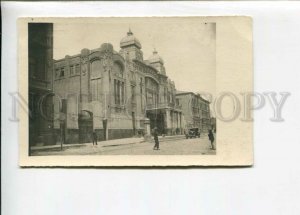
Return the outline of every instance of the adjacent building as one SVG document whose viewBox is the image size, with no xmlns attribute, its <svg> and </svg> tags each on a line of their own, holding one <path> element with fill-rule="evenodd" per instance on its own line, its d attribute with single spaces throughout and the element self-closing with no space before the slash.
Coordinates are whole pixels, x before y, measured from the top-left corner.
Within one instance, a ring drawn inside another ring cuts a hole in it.
<svg viewBox="0 0 300 215">
<path fill-rule="evenodd" d="M 52 101 L 53 94 L 52 89 L 53 53 L 53 23 L 28 23 L 28 73 L 29 93 L 28 97 L 30 114 L 29 115 L 29 146 L 40 144 L 44 144 L 48 145 L 53 143 L 54 139 L 53 132 L 53 99 Z"/>
<path fill-rule="evenodd" d="M 184 115 L 186 126 L 186 128 L 190 128 L 195 127 L 199 128 L 202 132 L 207 132 L 210 128 L 211 130 L 211 121 L 210 114 L 209 101 L 208 101 L 203 98 L 198 94 L 192 93 L 194 92 L 177 91 L 176 95 L 176 99 L 179 104 L 181 104 L 182 110 L 182 112 Z"/>
<path fill-rule="evenodd" d="M 160 134 L 165 134 L 169 135 L 183 133 L 184 121 L 181 107 L 176 99 L 176 90 L 174 82 L 167 77 L 163 59 L 159 55 L 155 49 L 152 55 L 145 61 L 140 42 L 130 30 L 127 34 L 120 42 L 120 51 L 116 51 L 110 43 L 104 43 L 100 47 L 91 50 L 83 48 L 79 54 L 71 56 L 66 56 L 62 59 L 54 60 L 53 77 L 53 90 L 55 94 L 54 103 L 54 128 L 57 136 L 66 143 L 89 142 L 92 140 L 92 132 L 96 131 L 99 141 L 104 140 L 131 137 L 145 132 L 145 122 L 149 120 L 151 129 L 157 127 Z"/>
<path fill-rule="evenodd" d="M 215 131 L 216 131 L 216 118 L 215 117 L 211 117 L 211 129 Z"/>
</svg>

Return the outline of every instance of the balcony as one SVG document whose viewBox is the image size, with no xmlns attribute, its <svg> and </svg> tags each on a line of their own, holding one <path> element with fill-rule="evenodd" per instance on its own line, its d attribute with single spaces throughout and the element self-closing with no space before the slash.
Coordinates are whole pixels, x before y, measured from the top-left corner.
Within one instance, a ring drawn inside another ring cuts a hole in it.
<svg viewBox="0 0 300 215">
<path fill-rule="evenodd" d="M 157 104 L 147 104 L 146 107 L 147 110 L 158 109 L 165 109 L 169 108 L 176 109 L 182 109 L 182 106 L 180 105 L 176 105 L 172 103 L 159 103 Z"/>
<path fill-rule="evenodd" d="M 175 107 L 175 109 L 177 109 L 181 110 L 182 109 L 182 105 L 176 104 Z"/>
</svg>

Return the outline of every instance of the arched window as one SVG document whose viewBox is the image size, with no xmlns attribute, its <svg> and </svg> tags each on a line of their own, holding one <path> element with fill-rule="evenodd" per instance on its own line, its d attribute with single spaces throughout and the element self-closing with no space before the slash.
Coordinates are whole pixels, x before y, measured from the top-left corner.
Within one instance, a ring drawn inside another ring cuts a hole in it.
<svg viewBox="0 0 300 215">
<path fill-rule="evenodd" d="M 124 74 L 122 66 L 118 63 L 115 62 L 113 65 L 114 83 L 114 96 L 115 104 L 118 105 L 123 105 L 125 100 L 125 87 Z"/>
<path fill-rule="evenodd" d="M 92 61 L 90 66 L 91 66 L 90 70 L 91 80 L 91 93 L 92 101 L 101 101 L 102 85 L 102 79 L 103 67 L 100 61 L 101 60 L 96 60 Z"/>
</svg>

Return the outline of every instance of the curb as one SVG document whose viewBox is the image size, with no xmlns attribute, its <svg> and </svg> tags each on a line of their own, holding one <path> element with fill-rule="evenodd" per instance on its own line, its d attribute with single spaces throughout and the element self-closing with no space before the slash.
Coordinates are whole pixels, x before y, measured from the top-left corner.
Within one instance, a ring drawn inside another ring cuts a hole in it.
<svg viewBox="0 0 300 215">
<path fill-rule="evenodd" d="M 43 146 L 35 147 L 30 149 L 31 152 L 48 151 L 52 151 L 61 150 L 61 145 L 53 145 L 51 146 Z M 121 143 L 109 144 L 105 144 L 103 145 L 99 144 L 101 142 L 98 142 L 98 144 L 100 147 L 111 147 L 125 145 L 137 144 L 145 142 L 145 140 L 142 140 L 138 142 Z M 89 145 L 93 143 L 84 143 L 82 144 L 65 144 L 62 146 L 63 150 L 69 148 L 84 147 Z M 103 142 L 105 142 L 104 140 Z"/>
</svg>

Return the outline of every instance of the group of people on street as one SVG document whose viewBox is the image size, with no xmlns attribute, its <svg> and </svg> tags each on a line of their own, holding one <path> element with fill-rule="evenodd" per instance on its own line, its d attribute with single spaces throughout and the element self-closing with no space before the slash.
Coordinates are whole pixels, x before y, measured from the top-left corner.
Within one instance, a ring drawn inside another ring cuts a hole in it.
<svg viewBox="0 0 300 215">
<path fill-rule="evenodd" d="M 156 127 L 153 130 L 152 134 L 153 134 L 155 145 L 154 144 L 153 150 L 160 150 L 159 147 L 158 131 Z M 210 141 L 211 145 L 211 149 L 214 150 L 215 150 L 214 141 L 215 137 L 214 139 L 214 135 L 212 131 L 213 130 L 209 130 L 208 137 Z M 93 146 L 95 145 L 99 145 L 97 143 L 97 134 L 94 130 L 93 133 Z"/>
<path fill-rule="evenodd" d="M 158 132 L 156 126 L 153 130 L 152 134 L 153 134 L 155 144 L 153 148 L 153 150 L 159 150 L 159 145 Z M 214 135 L 212 130 L 209 130 L 208 137 L 210 141 L 211 145 L 211 149 L 214 150 L 215 150 L 214 141 L 215 140 Z"/>
</svg>

